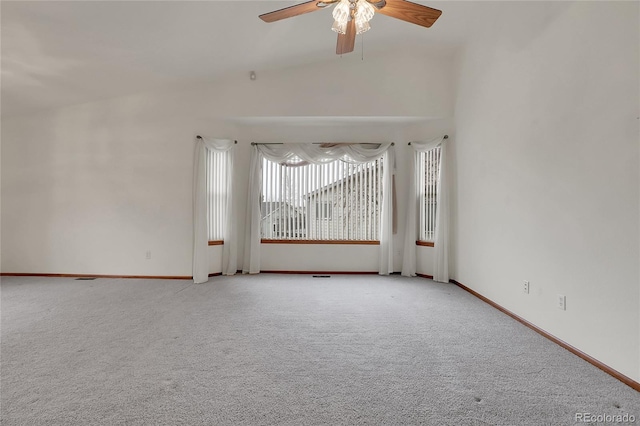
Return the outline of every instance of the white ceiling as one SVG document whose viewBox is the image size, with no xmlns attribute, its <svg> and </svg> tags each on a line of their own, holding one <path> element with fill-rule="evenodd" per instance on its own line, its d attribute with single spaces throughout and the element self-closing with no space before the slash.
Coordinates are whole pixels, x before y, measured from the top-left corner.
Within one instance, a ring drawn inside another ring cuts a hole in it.
<svg viewBox="0 0 640 426">
<path fill-rule="evenodd" d="M 0 2 L 2 47 L 2 115 L 6 116 L 150 90 L 165 86 L 212 79 L 230 73 L 279 68 L 305 63 L 341 60 L 335 53 L 336 34 L 330 30 L 332 22 L 331 10 L 324 10 L 268 24 L 257 18 L 260 14 L 299 3 L 295 1 L 237 1 L 4 1 Z M 475 4 L 468 2 L 419 1 L 419 3 L 443 10 L 443 16 L 429 29 L 377 14 L 371 22 L 372 29 L 364 36 L 364 56 L 375 51 L 410 47 L 420 54 L 428 51 L 448 54 L 460 46 L 471 32 L 470 28 L 479 20 Z M 357 39 L 356 50 L 352 55 L 360 55 L 361 43 Z"/>
</svg>

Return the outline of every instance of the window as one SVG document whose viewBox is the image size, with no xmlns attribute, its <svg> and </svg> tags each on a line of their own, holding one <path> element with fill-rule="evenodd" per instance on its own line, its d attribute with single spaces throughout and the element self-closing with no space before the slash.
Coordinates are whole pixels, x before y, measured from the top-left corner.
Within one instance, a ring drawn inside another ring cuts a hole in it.
<svg viewBox="0 0 640 426">
<path fill-rule="evenodd" d="M 316 218 L 319 219 L 331 219 L 332 205 L 330 202 L 321 201 L 317 201 L 316 204 Z"/>
<path fill-rule="evenodd" d="M 226 219 L 227 186 L 229 177 L 227 171 L 227 160 L 228 152 L 219 152 L 212 150 L 206 150 L 206 180 L 207 202 L 207 218 L 208 240 L 211 242 L 221 242 L 224 238 L 224 230 Z"/>
<path fill-rule="evenodd" d="M 261 236 L 263 240 L 366 241 L 379 241 L 380 208 L 382 200 L 382 158 L 371 162 L 359 164 L 352 164 L 341 161 L 336 161 L 319 165 L 309 164 L 294 167 L 280 164 L 267 160 L 263 160 L 262 175 Z"/>
<path fill-rule="evenodd" d="M 441 148 L 439 146 L 425 152 L 418 152 L 416 158 L 416 174 L 419 202 L 419 227 L 418 238 L 420 242 L 424 242 L 433 243 L 435 238 L 435 229 L 437 202 L 437 194 L 440 163 L 440 156 Z"/>
</svg>

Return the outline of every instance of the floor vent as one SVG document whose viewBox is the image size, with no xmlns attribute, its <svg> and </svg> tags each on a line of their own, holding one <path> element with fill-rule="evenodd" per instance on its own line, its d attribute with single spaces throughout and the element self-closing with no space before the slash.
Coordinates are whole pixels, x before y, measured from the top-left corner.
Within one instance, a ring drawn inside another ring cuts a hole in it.
<svg viewBox="0 0 640 426">
<path fill-rule="evenodd" d="M 94 280 L 97 278 L 93 277 L 78 277 L 80 278 L 76 278 L 76 280 Z"/>
<path fill-rule="evenodd" d="M 313 275 L 313 278 L 329 278 L 332 276 L 328 275 Z"/>
</svg>

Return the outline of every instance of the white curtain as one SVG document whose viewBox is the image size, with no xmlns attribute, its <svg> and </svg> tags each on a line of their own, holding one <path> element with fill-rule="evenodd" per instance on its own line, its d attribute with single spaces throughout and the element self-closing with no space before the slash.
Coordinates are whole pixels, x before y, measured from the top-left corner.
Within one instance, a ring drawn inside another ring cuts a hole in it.
<svg viewBox="0 0 640 426">
<path fill-rule="evenodd" d="M 379 144 L 255 144 L 252 151 L 249 188 L 249 196 L 247 204 L 245 247 L 243 273 L 260 273 L 260 220 L 262 176 L 261 170 L 263 158 L 275 162 L 292 166 L 308 164 L 321 164 L 339 160 L 351 163 L 360 163 L 373 161 L 383 156 L 383 197 L 381 211 L 381 241 L 379 274 L 386 275 L 393 271 L 392 226 L 392 185 L 394 170 L 394 152 L 391 143 Z"/>
<path fill-rule="evenodd" d="M 395 172 L 395 161 L 393 148 L 391 147 L 385 153 L 383 159 L 383 173 L 381 217 L 380 248 L 379 271 L 379 275 L 388 275 L 394 272 L 393 263 L 393 175 Z"/>
<path fill-rule="evenodd" d="M 391 143 L 381 144 L 375 144 L 259 144 L 255 146 L 259 153 L 268 160 L 291 166 L 302 165 L 306 163 L 319 164 L 328 163 L 336 160 L 340 160 L 354 164 L 372 161 L 377 159 L 390 150 Z"/>
<path fill-rule="evenodd" d="M 416 186 L 416 161 L 418 153 L 428 151 L 439 146 L 441 147 L 439 174 L 437 187 L 435 240 L 434 245 L 435 254 L 434 259 L 434 281 L 449 282 L 449 274 L 448 258 L 449 246 L 449 184 L 447 162 L 447 145 L 443 136 L 433 140 L 425 142 L 412 142 L 413 153 L 410 157 L 409 166 L 410 175 L 409 192 L 409 199 L 407 211 L 402 270 L 402 276 L 416 276 L 416 247 L 415 242 L 417 238 L 419 199 L 420 195 Z"/>
<path fill-rule="evenodd" d="M 449 228 L 450 216 L 449 195 L 450 189 L 448 163 L 448 143 L 442 143 L 441 146 L 439 175 L 437 198 L 436 223 L 434 249 L 435 247 L 434 266 L 434 280 L 441 282 L 449 282 Z"/>
<path fill-rule="evenodd" d="M 194 204 L 193 210 L 194 220 L 193 251 L 193 279 L 195 283 L 203 283 L 208 281 L 209 263 L 207 225 L 206 162 L 206 151 L 211 150 L 227 153 L 227 172 L 229 177 L 227 181 L 226 218 L 224 237 L 222 268 L 222 273 L 226 275 L 234 275 L 237 269 L 237 257 L 236 228 L 234 219 L 233 180 L 234 150 L 235 142 L 231 140 L 207 138 L 197 138 L 196 143 L 194 167 L 194 192 L 193 196 Z"/>
<path fill-rule="evenodd" d="M 246 214 L 245 238 L 244 253 L 243 274 L 256 274 L 260 272 L 260 238 L 261 204 L 262 170 L 262 155 L 258 149 L 258 145 L 254 145 L 251 151 L 251 158 L 249 174 L 249 184 Z"/>
</svg>

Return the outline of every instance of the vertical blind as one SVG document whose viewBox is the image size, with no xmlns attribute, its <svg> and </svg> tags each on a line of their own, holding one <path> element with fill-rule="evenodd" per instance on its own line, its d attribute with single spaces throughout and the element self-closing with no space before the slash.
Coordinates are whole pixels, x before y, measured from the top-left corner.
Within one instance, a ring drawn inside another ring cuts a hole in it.
<svg viewBox="0 0 640 426">
<path fill-rule="evenodd" d="M 382 158 L 374 161 L 360 164 L 352 164 L 341 161 L 335 161 L 323 164 L 310 164 L 293 167 L 263 159 L 262 171 L 261 234 L 262 239 L 277 240 L 328 240 L 379 241 L 380 209 L 382 198 Z"/>
<path fill-rule="evenodd" d="M 435 232 L 437 200 L 437 186 L 439 174 L 441 147 L 439 146 L 425 152 L 418 152 L 416 156 L 416 177 L 419 202 L 419 231 L 418 240 L 426 242 L 434 242 L 435 238 Z"/>
<path fill-rule="evenodd" d="M 219 152 L 212 150 L 207 150 L 206 163 L 206 180 L 207 202 L 207 217 L 208 241 L 220 241 L 224 239 L 224 228 L 226 220 L 227 180 L 229 178 L 227 169 L 227 152 Z"/>
</svg>

